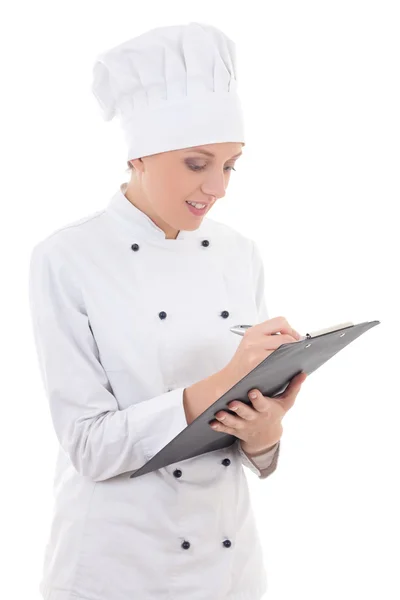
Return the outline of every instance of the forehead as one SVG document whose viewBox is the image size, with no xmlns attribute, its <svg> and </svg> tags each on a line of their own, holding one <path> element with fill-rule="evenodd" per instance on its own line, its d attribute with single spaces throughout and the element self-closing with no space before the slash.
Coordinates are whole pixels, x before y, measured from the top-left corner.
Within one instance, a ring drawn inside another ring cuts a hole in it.
<svg viewBox="0 0 400 600">
<path fill-rule="evenodd" d="M 242 154 L 241 150 L 232 156 L 229 152 L 229 148 L 225 148 L 225 144 L 216 144 L 209 146 L 196 146 L 188 148 L 183 150 L 184 153 L 189 153 L 191 152 L 200 153 L 210 157 L 216 157 L 219 153 L 224 154 L 228 154 L 230 158 L 236 158 Z M 231 151 L 235 152 L 235 145 Z"/>
</svg>

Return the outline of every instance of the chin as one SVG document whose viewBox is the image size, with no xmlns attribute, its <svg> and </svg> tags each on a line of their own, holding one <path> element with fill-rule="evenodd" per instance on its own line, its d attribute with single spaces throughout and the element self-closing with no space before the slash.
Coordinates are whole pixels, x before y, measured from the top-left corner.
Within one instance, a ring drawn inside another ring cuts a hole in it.
<svg viewBox="0 0 400 600">
<path fill-rule="evenodd" d="M 185 229 L 189 231 L 193 231 L 197 230 L 200 226 L 204 218 L 204 216 L 201 218 L 200 218 L 196 224 L 192 224 L 194 225 L 190 228 L 191 227 L 185 227 Z"/>
</svg>

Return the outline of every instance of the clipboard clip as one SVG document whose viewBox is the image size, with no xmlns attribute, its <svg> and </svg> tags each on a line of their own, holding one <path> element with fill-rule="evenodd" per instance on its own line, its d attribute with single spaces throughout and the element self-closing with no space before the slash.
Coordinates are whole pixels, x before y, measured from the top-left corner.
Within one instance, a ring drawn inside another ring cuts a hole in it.
<svg viewBox="0 0 400 600">
<path fill-rule="evenodd" d="M 336 331 L 340 330 L 344 328 L 353 327 L 355 323 L 351 322 L 347 322 L 326 328 L 306 334 L 304 339 L 310 339 L 317 336 Z"/>
</svg>

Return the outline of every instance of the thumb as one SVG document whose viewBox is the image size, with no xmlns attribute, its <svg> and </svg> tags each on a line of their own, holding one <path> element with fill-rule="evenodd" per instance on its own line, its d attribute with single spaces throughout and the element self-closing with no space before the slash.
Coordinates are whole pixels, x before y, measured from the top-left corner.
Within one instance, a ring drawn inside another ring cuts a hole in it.
<svg viewBox="0 0 400 600">
<path fill-rule="evenodd" d="M 292 378 L 283 395 L 287 395 L 291 394 L 293 390 L 300 387 L 307 377 L 307 373 L 301 372 Z"/>
<path fill-rule="evenodd" d="M 295 399 L 300 388 L 302 384 L 307 377 L 307 373 L 301 372 L 292 378 L 289 384 L 283 393 L 276 398 L 284 405 L 287 410 L 293 406 Z"/>
</svg>

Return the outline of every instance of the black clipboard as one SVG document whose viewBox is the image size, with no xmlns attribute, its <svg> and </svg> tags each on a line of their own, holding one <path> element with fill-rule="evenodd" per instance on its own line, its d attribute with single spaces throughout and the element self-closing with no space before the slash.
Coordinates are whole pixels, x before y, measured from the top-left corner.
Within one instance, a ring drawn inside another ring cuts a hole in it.
<svg viewBox="0 0 400 600">
<path fill-rule="evenodd" d="M 247 404 L 252 405 L 247 393 L 253 388 L 257 388 L 266 396 L 273 397 L 283 393 L 290 382 L 298 373 L 303 372 L 309 375 L 357 338 L 381 322 L 376 320 L 340 328 L 320 335 L 312 336 L 308 334 L 306 338 L 295 342 L 283 344 L 272 353 L 210 406 L 154 456 L 140 468 L 131 474 L 129 478 L 134 478 L 181 461 L 213 451 L 231 446 L 238 438 L 230 434 L 214 431 L 209 425 L 214 419 L 216 413 L 223 410 L 235 416 L 235 413 L 228 408 L 228 404 L 234 400 L 239 400 Z"/>
</svg>

